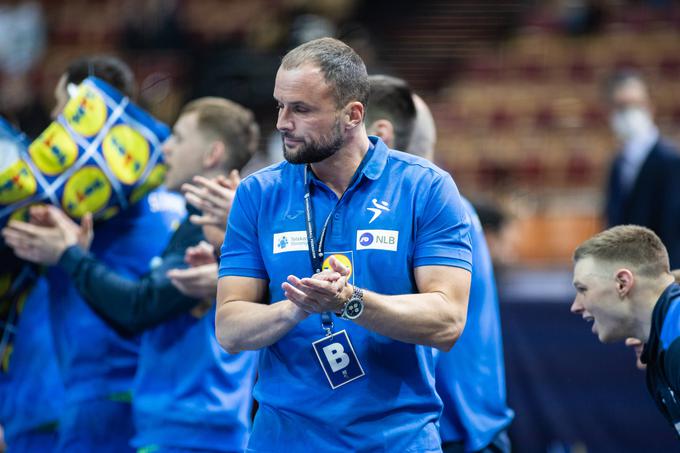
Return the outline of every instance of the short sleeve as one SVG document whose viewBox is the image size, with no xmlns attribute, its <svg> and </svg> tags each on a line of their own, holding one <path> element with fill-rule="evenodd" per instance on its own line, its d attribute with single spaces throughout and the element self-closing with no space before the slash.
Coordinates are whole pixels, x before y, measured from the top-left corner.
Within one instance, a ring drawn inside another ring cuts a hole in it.
<svg viewBox="0 0 680 453">
<path fill-rule="evenodd" d="M 260 249 L 257 225 L 258 214 L 256 206 L 251 197 L 252 184 L 248 184 L 253 179 L 243 181 L 238 187 L 229 217 L 225 239 L 222 246 L 219 273 L 219 277 L 232 276 L 250 277 L 261 279 L 269 279 L 265 268 Z"/>
<path fill-rule="evenodd" d="M 470 218 L 463 204 L 461 197 L 455 184 L 450 176 L 447 174 L 438 176 L 432 181 L 423 210 L 418 214 L 414 255 L 414 267 L 436 265 L 458 267 L 471 271 L 472 265 L 472 255 L 470 233 Z"/>
</svg>

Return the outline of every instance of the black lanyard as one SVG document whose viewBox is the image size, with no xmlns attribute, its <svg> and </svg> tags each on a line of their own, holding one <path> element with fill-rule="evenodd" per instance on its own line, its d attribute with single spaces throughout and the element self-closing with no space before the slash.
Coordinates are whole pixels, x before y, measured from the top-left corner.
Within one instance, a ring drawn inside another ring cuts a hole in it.
<svg viewBox="0 0 680 453">
<path fill-rule="evenodd" d="M 311 185 L 309 179 L 309 165 L 305 165 L 304 176 L 305 193 L 304 198 L 305 208 L 306 230 L 307 239 L 310 259 L 314 273 L 319 273 L 322 271 L 324 251 L 323 247 L 326 232 L 331 219 L 340 202 L 338 201 L 325 220 L 317 246 L 316 237 L 314 231 L 314 218 L 311 200 Z M 331 336 L 333 331 L 334 326 L 330 312 L 323 312 L 321 315 L 321 325 L 327 336 Z"/>
<path fill-rule="evenodd" d="M 325 237 L 330 221 L 348 190 L 345 191 L 326 218 L 317 244 L 314 228 L 314 214 L 311 201 L 310 165 L 306 164 L 304 171 L 304 179 L 305 193 L 304 197 L 305 209 L 306 231 L 310 260 L 313 272 L 318 274 L 322 271 L 324 252 L 324 243 Z M 348 187 L 349 190 L 358 180 L 361 173 L 365 165 L 370 159 L 374 150 L 372 142 L 366 155 L 357 169 Z M 332 335 L 333 329 L 333 324 L 332 317 L 330 312 L 321 313 L 321 325 L 327 336 Z"/>
</svg>

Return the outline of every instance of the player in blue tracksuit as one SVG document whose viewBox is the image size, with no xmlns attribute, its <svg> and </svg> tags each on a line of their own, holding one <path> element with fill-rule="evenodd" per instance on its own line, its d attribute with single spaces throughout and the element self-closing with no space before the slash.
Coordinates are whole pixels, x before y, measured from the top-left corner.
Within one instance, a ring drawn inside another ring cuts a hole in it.
<svg viewBox="0 0 680 453">
<path fill-rule="evenodd" d="M 632 225 L 624 225 L 608 229 L 590 238 L 578 246 L 574 253 L 574 268 L 573 283 L 577 293 L 571 308 L 571 312 L 594 324 L 591 329 L 601 342 L 605 343 L 635 339 L 645 345 L 639 360 L 646 365 L 647 388 L 662 414 L 680 436 L 680 333 L 680 286 L 676 284 L 670 270 L 668 253 L 664 245 L 654 232 L 644 227 Z"/>
<path fill-rule="evenodd" d="M 490 256 L 480 221 L 473 206 L 463 197 L 463 203 L 471 220 L 472 276 L 466 326 L 459 340 L 451 351 L 437 354 L 436 379 L 436 389 L 444 404 L 440 422 L 440 432 L 444 452 L 482 451 L 489 452 L 509 451 L 509 442 L 505 431 L 513 418 L 513 411 L 506 405 L 505 377 L 497 290 Z M 419 97 L 414 96 L 405 81 L 392 77 L 372 74 L 369 78 L 371 86 L 371 100 L 366 119 L 368 130 L 399 146 L 403 146 L 408 152 L 428 158 L 433 158 L 436 135 L 435 124 L 428 107 Z"/>
<path fill-rule="evenodd" d="M 122 273 L 95 253 L 88 253 L 76 244 L 58 249 L 59 268 L 64 271 L 79 293 L 95 311 L 125 335 L 142 333 L 138 368 L 134 384 L 133 408 L 136 432 L 131 445 L 144 451 L 206 451 L 239 452 L 245 447 L 250 425 L 251 389 L 255 371 L 256 353 L 228 354 L 217 344 L 214 332 L 214 306 L 200 310 L 205 295 L 212 302 L 216 286 L 217 263 L 180 271 L 176 268 L 186 267 L 185 251 L 203 239 L 201 226 L 193 224 L 187 215 L 149 272 L 132 276 Z M 251 111 L 224 99 L 204 98 L 192 102 L 184 108 L 164 149 L 168 171 L 166 181 L 169 188 L 177 189 L 197 175 L 209 178 L 246 164 L 257 143 L 258 130 Z M 191 282 L 198 274 L 209 279 L 211 291 L 193 294 Z M 65 228 L 78 229 L 74 222 Z M 192 208 L 188 214 L 195 215 L 199 212 Z M 175 280 L 186 283 L 175 287 Z M 173 281 L 167 274 L 172 269 Z"/>
<path fill-rule="evenodd" d="M 39 276 L 39 269 L 15 257 L 11 249 L 5 246 L 4 241 L 0 239 L 0 423 L 4 428 L 4 437 L 10 452 L 54 451 L 57 440 L 57 424 L 63 400 L 63 388 L 56 362 L 48 314 L 47 284 L 44 278 Z M 0 174 L 19 157 L 19 147 L 13 151 L 7 144 L 15 142 L 20 146 L 25 137 L 0 117 L 0 137 L 6 141 L 2 148 L 0 168 Z M 4 223 L 8 218 L 2 218 L 0 224 Z"/>
<path fill-rule="evenodd" d="M 12 273 L 12 285 L 19 283 L 23 288 L 16 287 L 16 292 L 10 287 L 1 297 L 0 305 L 2 316 L 12 316 L 12 320 L 4 317 L 4 324 L 1 329 L 0 350 L 4 352 L 0 367 L 0 424 L 4 429 L 5 442 L 10 452 L 52 451 L 56 448 L 58 420 L 63 402 L 63 387 L 57 366 L 48 316 L 48 292 L 46 278 L 37 276 L 37 271 L 13 257 L 9 248 L 3 248 L 0 252 L 4 270 L 16 268 L 19 273 Z M 5 330 L 15 328 L 11 333 Z M 17 280 L 23 279 L 25 284 Z"/>
<path fill-rule="evenodd" d="M 83 299 L 63 269 L 53 266 L 48 272 L 50 311 L 57 355 L 66 392 L 64 411 L 60 420 L 60 451 L 84 451 L 96 447 L 97 451 L 126 451 L 130 439 L 134 434 L 131 405 L 132 382 L 137 369 L 139 339 L 116 329 L 99 316 Z M 91 253 L 118 273 L 128 278 L 136 278 L 148 272 L 154 257 L 158 256 L 168 241 L 174 224 L 181 215 L 176 209 L 175 196 L 162 190 L 156 190 L 117 216 L 98 226 L 91 247 Z"/>
<path fill-rule="evenodd" d="M 450 445 L 469 451 L 509 452 L 509 441 L 504 433 L 514 416 L 513 412 L 506 404 L 505 380 L 498 300 L 491 259 L 478 216 L 472 205 L 464 198 L 464 202 L 472 220 L 471 239 L 473 254 L 473 272 L 468 309 L 468 321 L 459 341 L 451 351 L 439 354 L 436 371 L 437 391 L 445 404 L 440 423 L 440 432 L 445 451 L 460 451 L 446 448 Z"/>
</svg>

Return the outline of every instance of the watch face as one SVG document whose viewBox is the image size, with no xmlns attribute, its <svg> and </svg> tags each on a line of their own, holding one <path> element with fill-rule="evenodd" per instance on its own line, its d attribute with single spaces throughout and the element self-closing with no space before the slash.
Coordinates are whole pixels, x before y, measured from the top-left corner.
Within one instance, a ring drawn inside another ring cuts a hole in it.
<svg viewBox="0 0 680 453">
<path fill-rule="evenodd" d="M 362 313 L 363 309 L 363 302 L 359 299 L 351 299 L 347 304 L 345 308 L 345 315 L 350 319 L 354 319 L 358 317 Z"/>
</svg>

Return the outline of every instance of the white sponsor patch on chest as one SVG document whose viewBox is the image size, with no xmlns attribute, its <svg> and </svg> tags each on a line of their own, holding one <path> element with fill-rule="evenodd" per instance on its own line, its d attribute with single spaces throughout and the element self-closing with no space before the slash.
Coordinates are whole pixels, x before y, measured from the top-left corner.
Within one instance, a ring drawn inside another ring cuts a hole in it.
<svg viewBox="0 0 680 453">
<path fill-rule="evenodd" d="M 399 231 L 395 230 L 358 230 L 356 240 L 356 250 L 368 250 L 366 249 L 393 251 L 397 251 L 398 239 Z"/>
<path fill-rule="evenodd" d="M 299 231 L 292 231 L 277 233 L 273 234 L 273 253 L 275 254 L 287 252 L 302 251 L 308 251 L 307 237 L 304 229 Z"/>
</svg>

